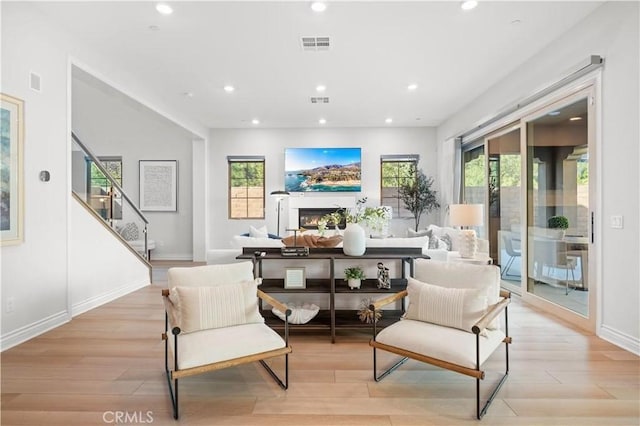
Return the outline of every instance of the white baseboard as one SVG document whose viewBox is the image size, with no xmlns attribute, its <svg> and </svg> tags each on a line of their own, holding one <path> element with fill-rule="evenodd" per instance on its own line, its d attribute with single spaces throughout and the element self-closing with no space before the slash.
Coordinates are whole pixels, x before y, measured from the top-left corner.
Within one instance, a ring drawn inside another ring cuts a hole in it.
<svg viewBox="0 0 640 426">
<path fill-rule="evenodd" d="M 72 316 L 74 317 L 95 308 L 146 286 L 149 285 L 149 281 L 145 280 L 124 286 L 86 300 L 72 305 Z"/>
<path fill-rule="evenodd" d="M 151 261 L 156 260 L 177 260 L 192 261 L 193 259 L 193 255 L 191 254 L 165 254 L 155 255 L 153 251 L 152 250 L 151 257 Z"/>
<path fill-rule="evenodd" d="M 597 333 L 598 337 L 599 337 L 611 343 L 635 354 L 640 356 L 640 340 L 619 331 L 606 326 L 602 325 Z"/>
<path fill-rule="evenodd" d="M 69 320 L 68 312 L 65 310 L 20 328 L 0 337 L 0 351 L 4 351 L 44 333 L 68 322 Z"/>
</svg>

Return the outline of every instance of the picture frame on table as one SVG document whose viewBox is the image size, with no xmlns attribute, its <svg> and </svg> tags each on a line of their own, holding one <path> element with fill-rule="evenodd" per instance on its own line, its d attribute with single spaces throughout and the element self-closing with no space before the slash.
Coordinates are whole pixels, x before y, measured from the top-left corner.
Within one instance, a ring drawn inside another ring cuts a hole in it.
<svg viewBox="0 0 640 426">
<path fill-rule="evenodd" d="M 24 101 L 0 92 L 0 147 L 1 153 L 0 157 L 2 162 L 0 166 L 0 187 L 1 191 L 0 202 L 0 245 L 10 245 L 23 243 L 24 203 L 23 163 L 24 141 Z"/>
<path fill-rule="evenodd" d="M 139 160 L 139 205 L 141 211 L 170 212 L 177 212 L 178 182 L 178 165 L 177 160 Z"/>
<path fill-rule="evenodd" d="M 305 267 L 285 267 L 285 272 L 284 289 L 305 289 L 306 287 Z"/>
</svg>

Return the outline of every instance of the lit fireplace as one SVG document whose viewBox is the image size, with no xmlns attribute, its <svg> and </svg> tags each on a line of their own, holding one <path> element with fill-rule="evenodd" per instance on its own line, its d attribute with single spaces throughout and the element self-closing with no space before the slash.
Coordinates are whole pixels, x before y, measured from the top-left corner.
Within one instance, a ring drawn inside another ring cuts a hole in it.
<svg viewBox="0 0 640 426">
<path fill-rule="evenodd" d="M 299 227 L 307 229 L 318 229 L 318 222 L 321 218 L 327 214 L 333 213 L 338 209 L 334 208 L 299 208 Z M 339 225 L 339 229 L 344 229 L 346 225 L 344 218 Z"/>
</svg>

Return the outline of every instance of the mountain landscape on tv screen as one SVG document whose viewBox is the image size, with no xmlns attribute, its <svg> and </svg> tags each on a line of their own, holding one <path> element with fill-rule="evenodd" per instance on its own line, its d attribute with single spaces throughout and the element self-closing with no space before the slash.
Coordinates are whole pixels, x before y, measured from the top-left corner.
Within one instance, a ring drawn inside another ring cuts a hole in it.
<svg viewBox="0 0 640 426">
<path fill-rule="evenodd" d="M 311 169 L 290 171 L 286 171 L 285 182 L 285 189 L 290 192 L 352 192 L 361 190 L 361 165 L 359 162 L 345 165 L 332 164 L 316 167 Z"/>
</svg>

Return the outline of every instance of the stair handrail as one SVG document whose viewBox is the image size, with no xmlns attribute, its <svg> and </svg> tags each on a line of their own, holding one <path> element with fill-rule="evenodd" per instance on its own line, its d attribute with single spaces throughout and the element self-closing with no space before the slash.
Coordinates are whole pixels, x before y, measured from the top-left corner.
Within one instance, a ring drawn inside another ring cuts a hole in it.
<svg viewBox="0 0 640 426">
<path fill-rule="evenodd" d="M 91 159 L 96 166 L 108 179 L 113 186 L 118 190 L 121 195 L 135 211 L 142 220 L 144 221 L 145 225 L 149 225 L 149 221 L 136 205 L 129 197 L 122 188 L 117 182 L 103 166 L 100 160 L 88 149 L 86 145 L 81 142 L 74 132 L 72 132 L 72 137 L 74 142 L 76 142 Z"/>
</svg>

